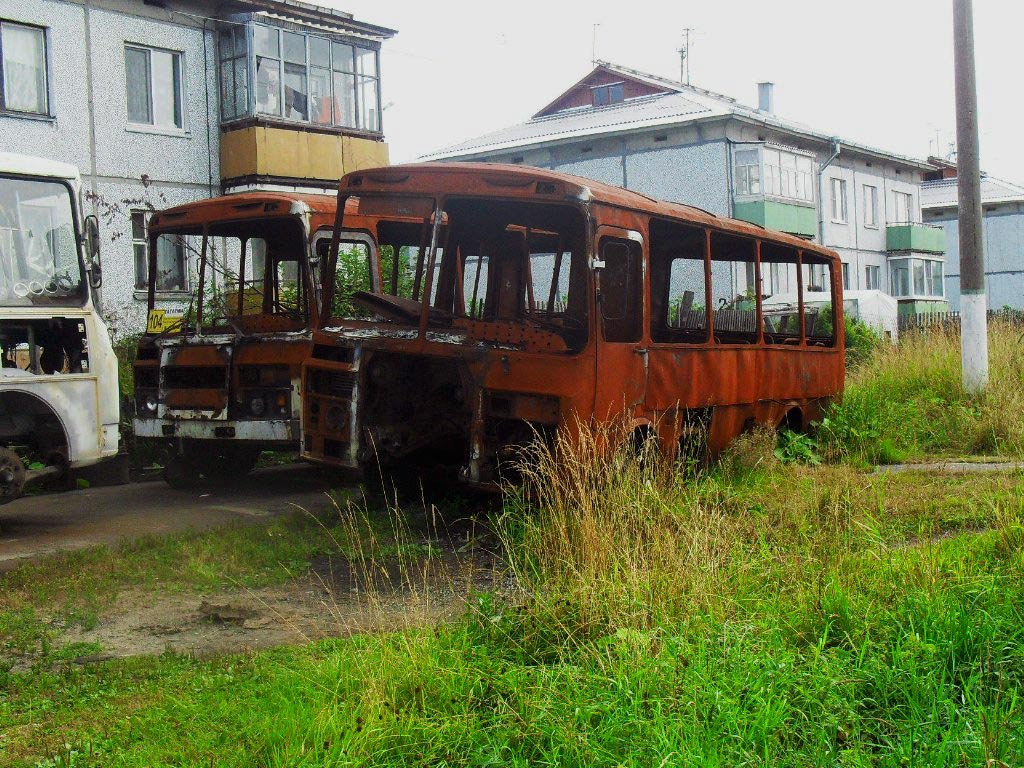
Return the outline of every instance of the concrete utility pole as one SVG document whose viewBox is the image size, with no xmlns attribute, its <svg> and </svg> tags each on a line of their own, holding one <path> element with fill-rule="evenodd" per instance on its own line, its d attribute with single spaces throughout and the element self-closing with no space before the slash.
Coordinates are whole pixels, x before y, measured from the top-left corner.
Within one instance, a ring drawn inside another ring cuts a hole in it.
<svg viewBox="0 0 1024 768">
<path fill-rule="evenodd" d="M 984 263 L 976 84 L 972 0 L 953 0 L 955 85 L 956 103 L 959 229 L 962 376 L 963 386 L 969 392 L 980 392 L 986 387 L 988 380 L 987 312 Z"/>
</svg>

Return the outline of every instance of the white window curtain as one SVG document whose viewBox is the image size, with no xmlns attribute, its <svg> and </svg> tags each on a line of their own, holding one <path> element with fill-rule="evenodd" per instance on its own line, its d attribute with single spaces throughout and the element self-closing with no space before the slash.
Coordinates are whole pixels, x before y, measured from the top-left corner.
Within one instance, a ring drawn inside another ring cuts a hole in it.
<svg viewBox="0 0 1024 768">
<path fill-rule="evenodd" d="M 3 57 L 3 92 L 5 109 L 45 114 L 47 110 L 47 94 L 44 32 L 40 29 L 9 24 L 3 24 L 0 28 Z"/>
</svg>

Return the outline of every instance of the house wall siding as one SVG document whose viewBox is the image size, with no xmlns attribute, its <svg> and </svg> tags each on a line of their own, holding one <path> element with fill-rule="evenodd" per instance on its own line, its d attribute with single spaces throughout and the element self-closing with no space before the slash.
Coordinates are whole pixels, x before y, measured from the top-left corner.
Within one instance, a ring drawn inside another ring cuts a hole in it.
<svg viewBox="0 0 1024 768">
<path fill-rule="evenodd" d="M 983 212 L 983 242 L 986 276 L 986 291 L 989 309 L 997 309 L 1006 306 L 1024 310 L 1024 202 L 1000 205 L 996 210 Z M 929 222 L 943 227 L 946 234 L 946 248 L 944 274 L 947 299 L 952 310 L 960 310 L 959 224 L 955 208 L 942 212 L 941 217 L 928 217 Z"/>
<path fill-rule="evenodd" d="M 116 335 L 135 333 L 145 328 L 146 303 L 135 296 L 135 270 L 130 218 L 131 210 L 166 207 L 209 197 L 219 189 L 218 148 L 219 123 L 215 36 L 184 16 L 126 0 L 109 0 L 88 6 L 56 0 L 12 0 L 3 5 L 0 18 L 42 26 L 46 29 L 51 120 L 0 115 L 0 145 L 4 150 L 61 160 L 79 167 L 88 197 L 86 206 L 99 216 L 104 277 L 102 309 Z M 182 53 L 183 131 L 159 133 L 136 129 L 128 124 L 124 49 L 126 42 Z M 92 73 L 92 119 L 95 124 L 95 148 L 91 141 L 89 59 Z M 178 5 L 178 9 L 208 15 L 207 5 Z"/>
</svg>

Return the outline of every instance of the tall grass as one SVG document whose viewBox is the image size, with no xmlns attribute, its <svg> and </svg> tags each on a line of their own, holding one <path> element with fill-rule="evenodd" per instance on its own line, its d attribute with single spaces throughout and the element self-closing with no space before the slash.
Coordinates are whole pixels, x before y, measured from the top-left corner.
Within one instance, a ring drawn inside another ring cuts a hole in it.
<svg viewBox="0 0 1024 768">
<path fill-rule="evenodd" d="M 848 457 L 872 463 L 885 463 L 930 455 L 1002 454 L 1017 457 L 1024 456 L 1024 359 L 1024 339 L 1020 328 L 1001 321 L 992 321 L 989 330 L 990 380 L 984 394 L 972 395 L 962 389 L 959 332 L 935 329 L 927 333 L 906 333 L 897 345 L 881 345 L 849 372 L 843 400 L 830 409 L 820 428 L 821 447 L 830 458 L 839 459 Z"/>
</svg>

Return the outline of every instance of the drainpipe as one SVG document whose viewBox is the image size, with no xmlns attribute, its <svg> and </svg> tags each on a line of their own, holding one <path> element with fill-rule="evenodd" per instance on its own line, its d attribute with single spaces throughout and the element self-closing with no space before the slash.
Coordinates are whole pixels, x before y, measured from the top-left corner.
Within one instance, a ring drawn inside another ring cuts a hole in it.
<svg viewBox="0 0 1024 768">
<path fill-rule="evenodd" d="M 831 146 L 832 154 L 824 163 L 819 166 L 818 177 L 819 205 L 819 219 L 818 223 L 819 237 L 819 244 L 825 247 L 824 236 L 824 212 L 825 198 L 823 186 L 823 175 L 825 171 L 834 161 L 840 155 L 841 147 L 840 141 L 838 137 L 831 137 Z"/>
</svg>

